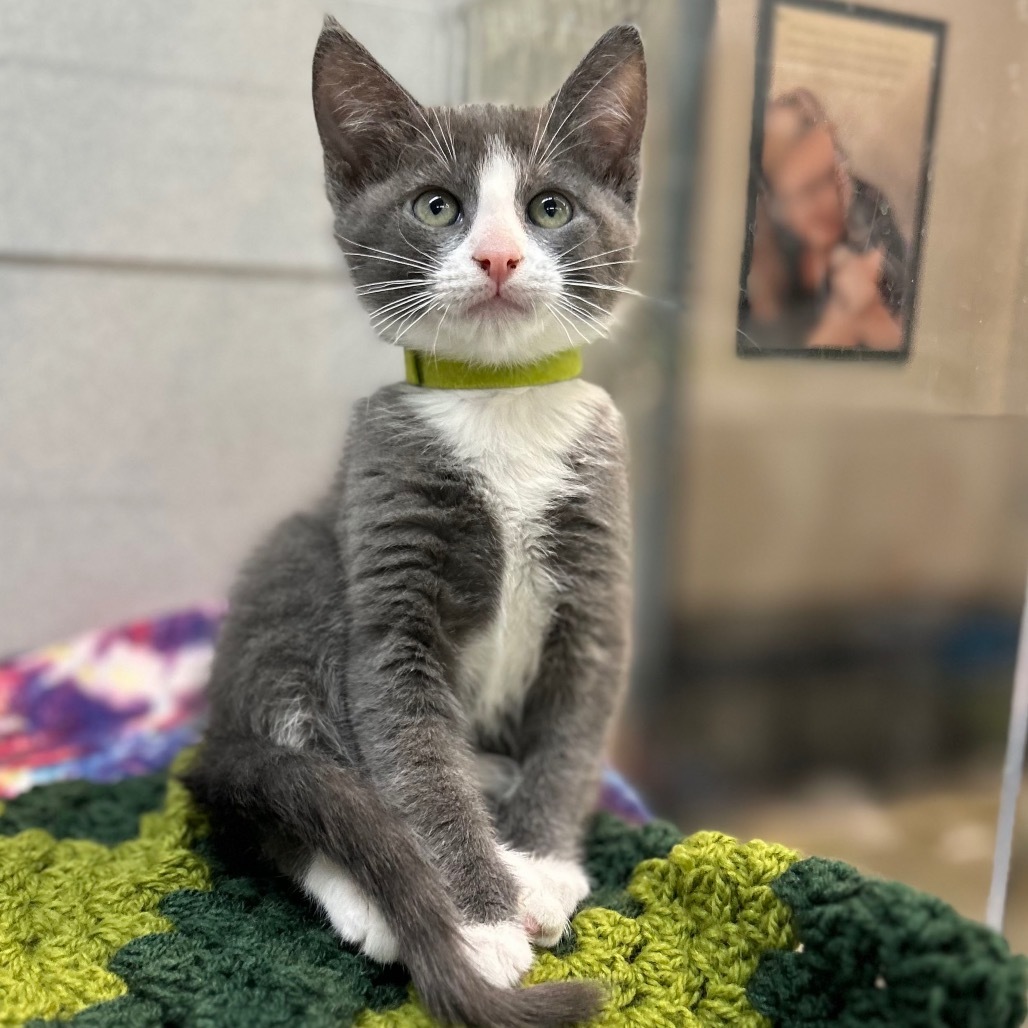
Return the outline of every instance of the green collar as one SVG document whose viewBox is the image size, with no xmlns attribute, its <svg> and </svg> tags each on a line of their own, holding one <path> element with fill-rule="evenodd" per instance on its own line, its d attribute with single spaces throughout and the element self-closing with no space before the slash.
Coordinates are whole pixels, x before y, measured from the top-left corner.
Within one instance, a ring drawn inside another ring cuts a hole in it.
<svg viewBox="0 0 1028 1028">
<path fill-rule="evenodd" d="M 576 348 L 562 351 L 529 364 L 501 367 L 470 364 L 459 360 L 437 358 L 411 349 L 405 349 L 406 379 L 409 384 L 439 389 L 500 389 L 544 385 L 573 379 L 581 375 L 582 365 L 581 350 Z"/>
</svg>

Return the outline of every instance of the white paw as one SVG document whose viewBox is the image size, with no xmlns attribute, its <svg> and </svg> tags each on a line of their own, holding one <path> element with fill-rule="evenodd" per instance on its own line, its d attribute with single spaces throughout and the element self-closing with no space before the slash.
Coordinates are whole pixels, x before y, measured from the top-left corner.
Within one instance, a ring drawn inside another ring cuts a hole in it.
<svg viewBox="0 0 1028 1028">
<path fill-rule="evenodd" d="M 319 854 L 298 882 L 305 892 L 319 904 L 326 913 L 336 933 L 345 941 L 355 945 L 369 957 L 382 963 L 390 963 L 398 960 L 399 950 L 397 940 L 375 903 L 341 866 Z"/>
<path fill-rule="evenodd" d="M 532 964 L 533 952 L 524 928 L 520 923 L 513 921 L 490 924 L 473 924 L 462 927 L 461 935 L 469 960 L 483 978 L 496 987 L 505 988 L 516 985 Z"/>
<path fill-rule="evenodd" d="M 571 915 L 590 890 L 589 882 L 583 870 L 577 863 L 552 856 L 537 856 L 501 847 L 501 857 L 520 884 L 520 911 L 525 928 L 536 944 L 550 948 L 558 943 L 566 930 Z"/>
</svg>

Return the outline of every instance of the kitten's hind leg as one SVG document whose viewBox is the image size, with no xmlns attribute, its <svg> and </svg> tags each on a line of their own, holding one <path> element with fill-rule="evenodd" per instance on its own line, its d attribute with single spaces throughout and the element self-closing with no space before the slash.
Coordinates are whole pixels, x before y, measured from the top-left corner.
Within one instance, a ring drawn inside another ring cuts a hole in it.
<svg viewBox="0 0 1028 1028">
<path fill-rule="evenodd" d="M 390 963 L 398 960 L 400 953 L 398 942 L 377 905 L 361 888 L 349 873 L 336 863 L 318 852 L 297 878 L 300 887 L 326 914 L 336 933 L 346 942 L 354 945 L 367 956 L 381 963 Z"/>
</svg>

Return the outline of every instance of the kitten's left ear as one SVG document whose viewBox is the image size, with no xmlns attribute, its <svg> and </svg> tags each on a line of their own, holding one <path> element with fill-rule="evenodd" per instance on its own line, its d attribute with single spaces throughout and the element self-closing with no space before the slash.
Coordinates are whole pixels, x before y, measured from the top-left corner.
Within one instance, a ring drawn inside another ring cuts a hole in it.
<svg viewBox="0 0 1028 1028">
<path fill-rule="evenodd" d="M 551 155 L 559 155 L 564 147 L 574 147 L 575 155 L 585 157 L 602 179 L 617 189 L 628 202 L 634 204 L 638 186 L 640 148 L 646 118 L 647 92 L 645 53 L 639 31 L 633 25 L 620 25 L 611 29 L 600 38 L 550 101 L 549 127 L 541 148 L 543 154 L 549 145 Z"/>
<path fill-rule="evenodd" d="M 370 52 L 330 16 L 326 16 L 314 55 L 312 81 L 315 115 L 329 173 L 348 189 L 360 188 L 379 176 L 385 175 L 394 164 L 400 144 L 406 139 L 420 108 L 417 102 L 375 59 Z"/>
</svg>

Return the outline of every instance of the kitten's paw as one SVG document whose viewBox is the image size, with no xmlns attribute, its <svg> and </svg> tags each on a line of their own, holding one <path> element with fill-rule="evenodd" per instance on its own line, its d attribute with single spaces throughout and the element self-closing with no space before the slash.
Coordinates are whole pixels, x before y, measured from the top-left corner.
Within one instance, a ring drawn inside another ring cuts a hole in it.
<svg viewBox="0 0 1028 1028">
<path fill-rule="evenodd" d="M 538 856 L 515 850 L 503 849 L 500 854 L 520 884 L 520 910 L 523 923 L 534 943 L 546 947 L 553 947 L 560 941 L 577 906 L 589 894 L 590 886 L 584 871 L 576 862 L 552 856 Z"/>
<path fill-rule="evenodd" d="M 399 958 L 399 947 L 395 937 L 374 901 L 363 891 L 346 871 L 333 861 L 318 854 L 299 881 L 304 891 L 319 904 L 326 913 L 335 931 L 344 941 L 356 945 L 364 954 L 381 963 L 391 963 Z"/>
<path fill-rule="evenodd" d="M 503 988 L 515 986 L 532 964 L 533 952 L 524 928 L 521 923 L 513 921 L 488 924 L 473 924 L 464 926 L 460 932 L 469 960 L 481 976 L 492 985 Z"/>
</svg>

